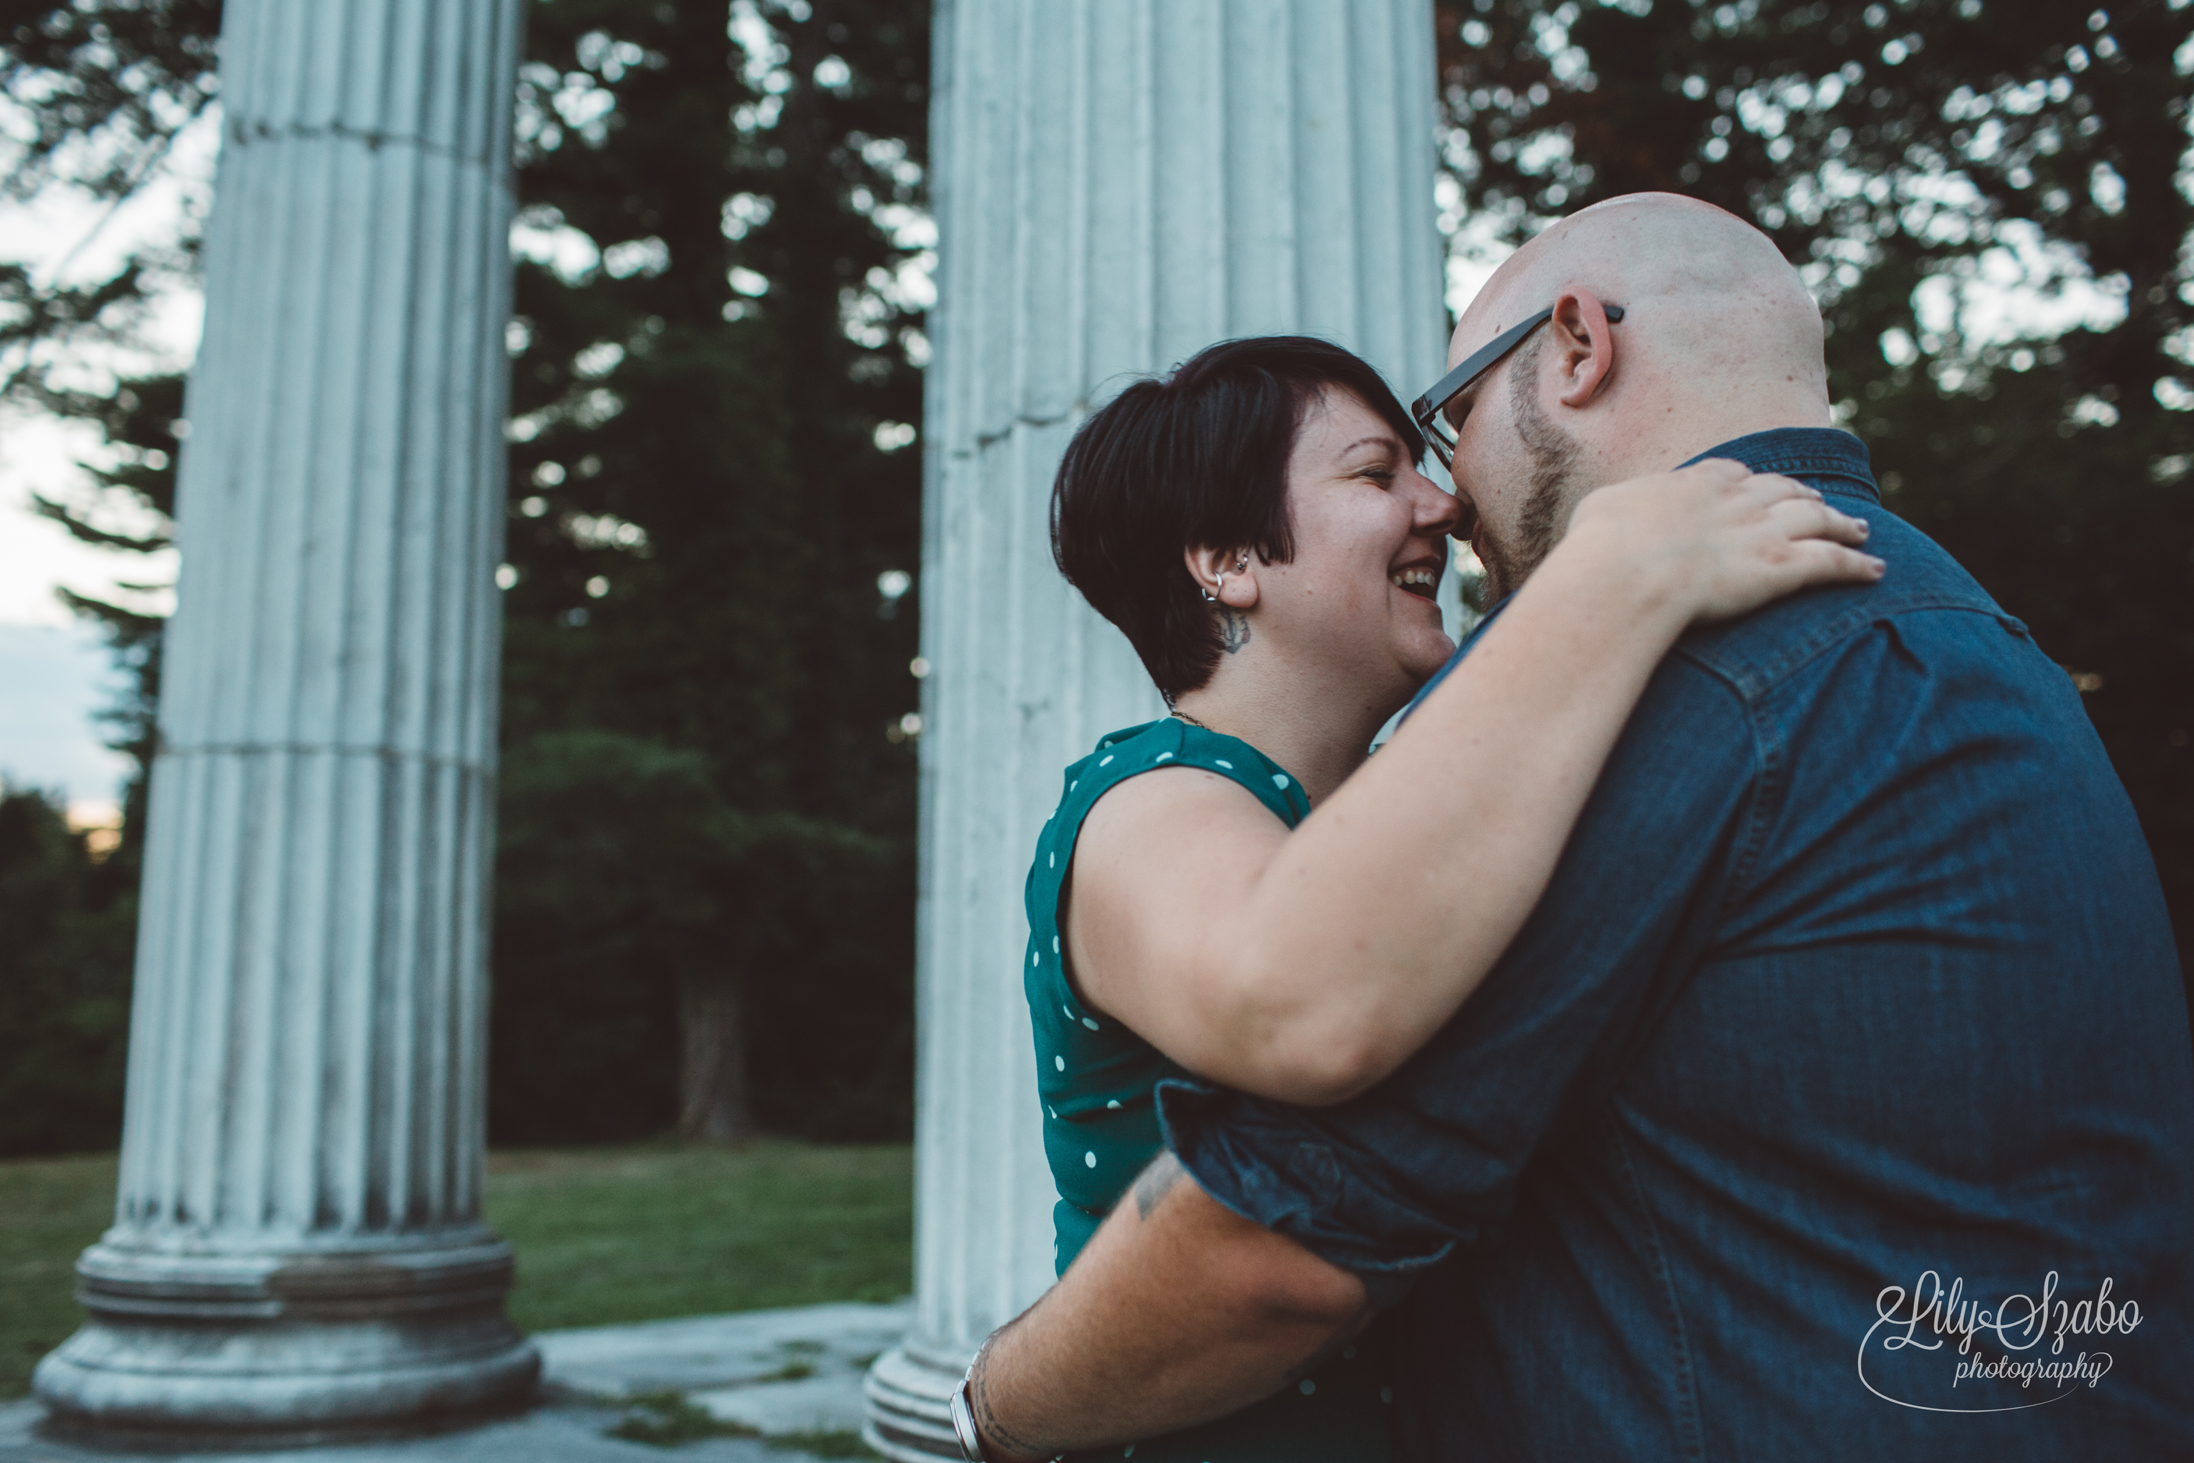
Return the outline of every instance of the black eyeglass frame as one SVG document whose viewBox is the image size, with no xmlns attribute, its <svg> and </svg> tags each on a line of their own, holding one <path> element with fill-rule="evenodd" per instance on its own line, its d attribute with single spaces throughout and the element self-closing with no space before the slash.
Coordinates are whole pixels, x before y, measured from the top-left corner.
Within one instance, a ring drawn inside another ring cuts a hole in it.
<svg viewBox="0 0 2194 1463">
<path fill-rule="evenodd" d="M 1442 413 L 1452 400 L 1486 374 L 1554 313 L 1551 305 L 1504 332 L 1466 358 L 1411 405 L 1411 416 L 1442 465 L 1452 471 L 1454 440 L 1438 430 Z M 1606 318 L 1612 324 L 1622 321 L 1626 312 L 1620 305 L 1603 305 Z"/>
</svg>

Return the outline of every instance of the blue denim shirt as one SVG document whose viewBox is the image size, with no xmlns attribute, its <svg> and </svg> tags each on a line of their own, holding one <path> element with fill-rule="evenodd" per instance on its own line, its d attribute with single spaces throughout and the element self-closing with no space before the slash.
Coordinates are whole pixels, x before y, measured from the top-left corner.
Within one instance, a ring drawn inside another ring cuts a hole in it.
<svg viewBox="0 0 2194 1463">
<path fill-rule="evenodd" d="M 1684 638 L 1650 682 L 1527 926 L 1467 1006 L 1399 1073 L 1351 1104 L 1310 1112 L 1189 1081 L 1159 1090 L 1170 1147 L 1219 1201 L 1360 1275 L 1394 1312 L 1403 1454 L 1422 1459 L 1939 1459 L 2194 1458 L 2194 1045 L 2158 879 L 2130 806 L 2066 675 L 1934 542 L 1880 508 L 1863 444 L 1842 431 L 1788 429 L 1743 437 L 1709 453 L 1800 478 L 1867 519 L 1889 573 L 1877 587 L 1817 589 Z"/>
</svg>

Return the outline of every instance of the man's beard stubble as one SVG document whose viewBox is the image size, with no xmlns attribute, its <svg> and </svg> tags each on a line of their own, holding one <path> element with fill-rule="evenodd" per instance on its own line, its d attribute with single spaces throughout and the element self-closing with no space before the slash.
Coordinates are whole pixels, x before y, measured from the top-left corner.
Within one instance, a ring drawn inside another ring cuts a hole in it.
<svg viewBox="0 0 2194 1463">
<path fill-rule="evenodd" d="M 1535 378 L 1541 340 L 1534 340 L 1515 358 L 1510 371 L 1519 388 L 1511 394 L 1511 422 L 1530 460 L 1530 484 L 1517 518 L 1514 544 L 1505 544 L 1485 533 L 1483 518 L 1471 544 L 1487 575 L 1487 603 L 1495 603 L 1513 593 L 1544 561 L 1558 539 L 1567 517 L 1567 491 L 1583 454 L 1582 443 L 1553 423 L 1533 391 L 1522 387 Z"/>
</svg>

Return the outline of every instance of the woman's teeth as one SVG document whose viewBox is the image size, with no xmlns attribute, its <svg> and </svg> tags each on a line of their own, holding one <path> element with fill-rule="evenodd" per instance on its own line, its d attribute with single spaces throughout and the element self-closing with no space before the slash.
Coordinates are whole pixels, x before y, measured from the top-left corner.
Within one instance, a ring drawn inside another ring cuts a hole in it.
<svg viewBox="0 0 2194 1463">
<path fill-rule="evenodd" d="M 1417 567 L 1395 572 L 1390 578 L 1393 585 L 1407 592 L 1429 598 L 1434 596 L 1439 574 L 1438 570 L 1427 567 Z"/>
</svg>

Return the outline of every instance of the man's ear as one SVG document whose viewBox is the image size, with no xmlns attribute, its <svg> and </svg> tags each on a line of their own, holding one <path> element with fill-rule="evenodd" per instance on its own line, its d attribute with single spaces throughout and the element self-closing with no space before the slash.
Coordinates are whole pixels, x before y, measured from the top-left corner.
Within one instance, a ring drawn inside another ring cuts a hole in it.
<svg viewBox="0 0 2194 1463">
<path fill-rule="evenodd" d="M 1616 356 L 1614 334 L 1603 303 L 1593 294 L 1580 289 L 1568 289 L 1556 299 L 1548 328 L 1554 337 L 1560 374 L 1557 399 L 1562 405 L 1575 408 L 1588 405 L 1608 383 L 1614 373 Z"/>
<path fill-rule="evenodd" d="M 1254 607 L 1259 597 L 1256 576 L 1258 561 L 1254 554 L 1240 549 L 1192 548 L 1184 550 L 1184 561 L 1189 572 L 1206 595 L 1218 603 L 1238 611 Z"/>
</svg>

